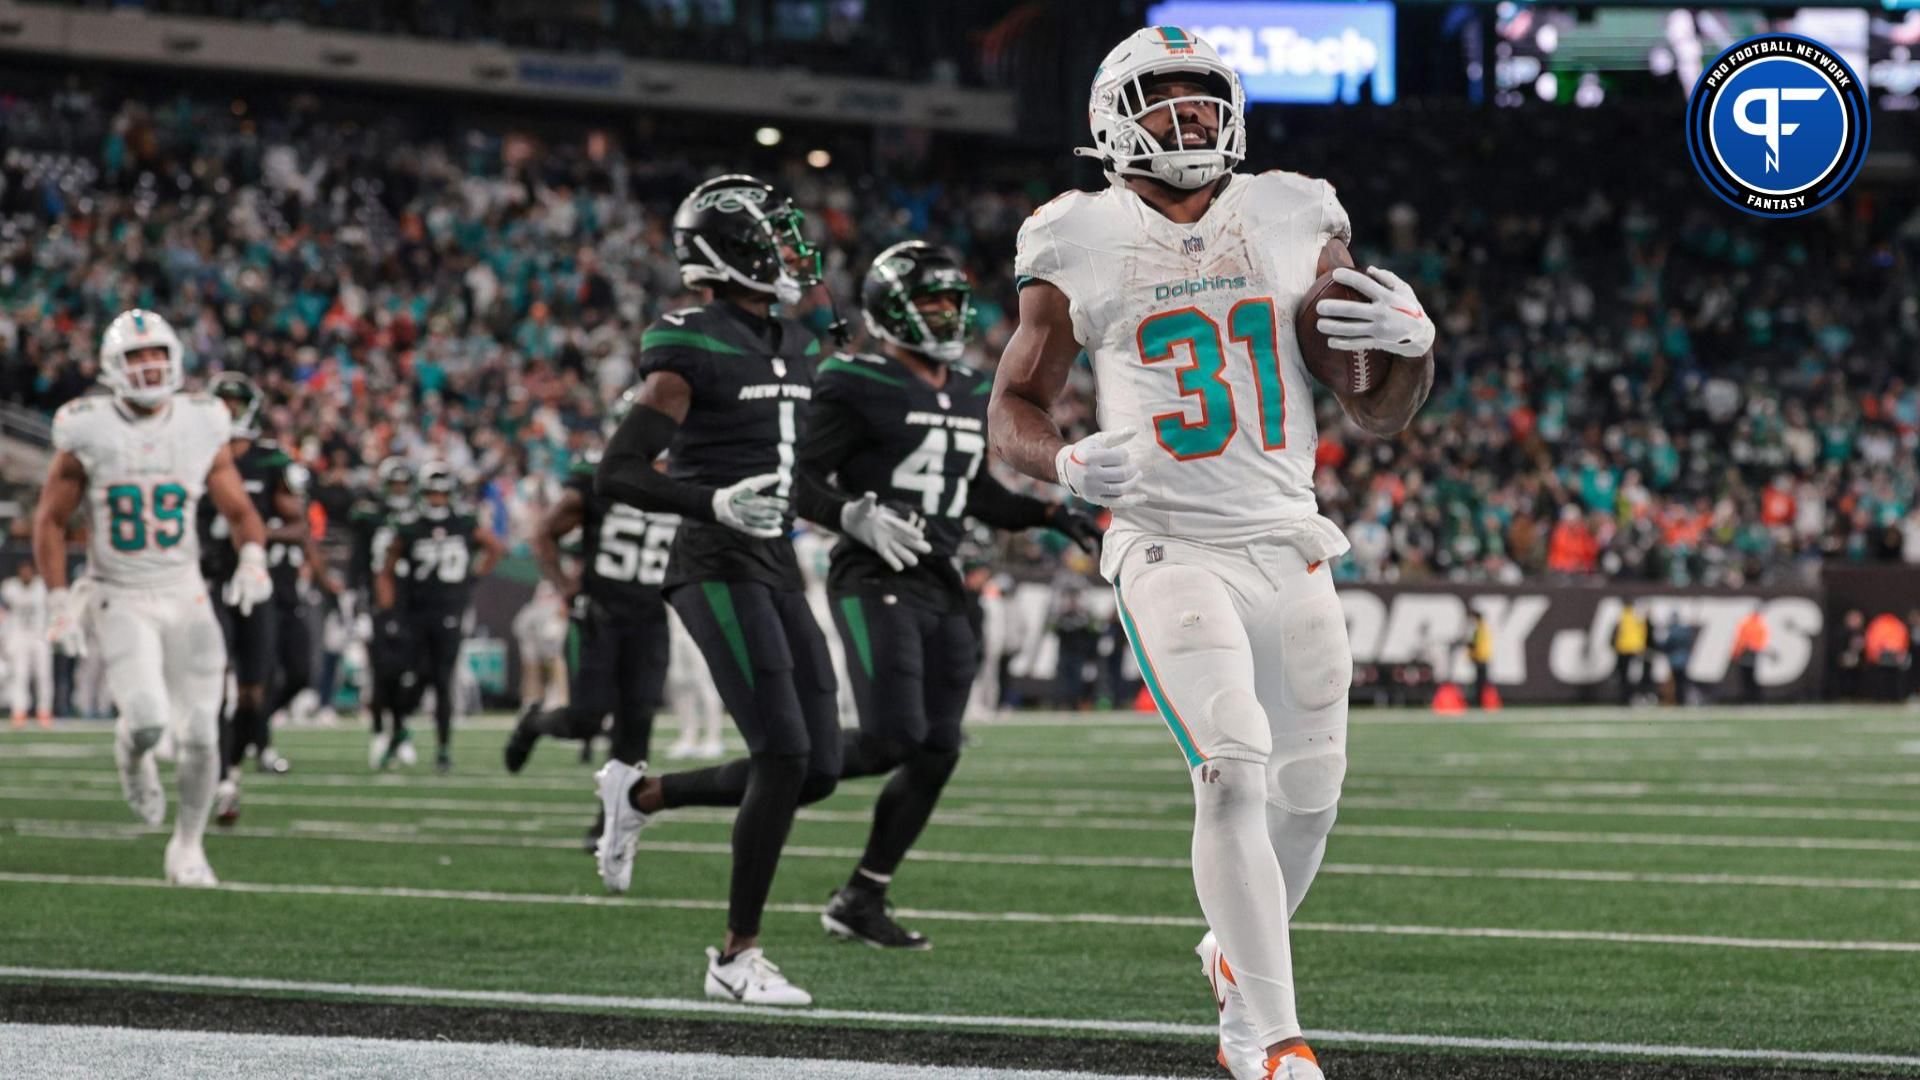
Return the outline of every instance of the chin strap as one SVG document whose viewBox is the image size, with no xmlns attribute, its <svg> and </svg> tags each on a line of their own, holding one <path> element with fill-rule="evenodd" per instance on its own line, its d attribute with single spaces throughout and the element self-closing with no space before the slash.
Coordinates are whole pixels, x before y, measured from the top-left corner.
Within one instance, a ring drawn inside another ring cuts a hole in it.
<svg viewBox="0 0 1920 1080">
<path fill-rule="evenodd" d="M 834 342 L 836 349 L 843 350 L 849 345 L 852 336 L 848 320 L 842 315 L 831 290 L 826 290 L 828 306 L 832 319 L 826 330 Z"/>
</svg>

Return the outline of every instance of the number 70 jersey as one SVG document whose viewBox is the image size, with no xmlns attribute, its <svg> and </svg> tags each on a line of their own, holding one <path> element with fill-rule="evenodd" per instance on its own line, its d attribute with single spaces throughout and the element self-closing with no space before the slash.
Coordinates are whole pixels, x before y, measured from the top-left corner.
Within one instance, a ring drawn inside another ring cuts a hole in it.
<svg viewBox="0 0 1920 1080">
<path fill-rule="evenodd" d="M 200 578 L 196 510 L 213 462 L 229 437 L 230 417 L 224 404 L 203 394 L 177 394 L 151 416 L 137 416 L 110 395 L 90 395 L 67 403 L 54 415 L 53 448 L 74 454 L 86 472 L 85 504 L 89 518 L 88 567 L 92 578 L 106 585 L 136 588 L 165 587 Z"/>
<path fill-rule="evenodd" d="M 1127 449 L 1142 470 L 1144 503 L 1116 511 L 1109 551 L 1118 555 L 1130 533 L 1227 542 L 1311 524 L 1327 539 L 1320 546 L 1346 547 L 1333 525 L 1318 518 L 1312 483 L 1317 434 L 1311 385 L 1295 340 L 1294 312 L 1315 279 L 1319 253 L 1327 241 L 1350 237 L 1348 218 L 1327 182 L 1275 171 L 1255 176 L 1234 174 L 1198 223 L 1177 225 L 1118 182 L 1100 193 L 1070 192 L 1039 208 L 1020 230 L 1015 266 L 1018 283 L 1045 280 L 1066 294 L 1076 337 L 1092 358 L 1101 430 L 1138 429 Z"/>
</svg>

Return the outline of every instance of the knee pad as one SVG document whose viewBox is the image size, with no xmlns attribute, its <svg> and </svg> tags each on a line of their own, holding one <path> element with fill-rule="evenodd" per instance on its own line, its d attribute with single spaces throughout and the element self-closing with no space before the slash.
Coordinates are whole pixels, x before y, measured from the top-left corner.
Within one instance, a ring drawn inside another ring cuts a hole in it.
<svg viewBox="0 0 1920 1080">
<path fill-rule="evenodd" d="M 1256 695 L 1250 690 L 1236 686 L 1218 691 L 1205 702 L 1208 722 L 1212 730 L 1227 737 L 1236 757 L 1266 759 L 1272 752 L 1272 737 L 1267 713 Z"/>
<path fill-rule="evenodd" d="M 1321 709 L 1345 700 L 1352 682 L 1352 658 L 1347 633 L 1344 612 L 1336 595 L 1330 591 L 1290 606 L 1282 616 L 1282 664 L 1288 687 L 1302 709 L 1310 711 Z"/>
<path fill-rule="evenodd" d="M 131 744 L 137 754 L 143 754 L 153 749 L 163 736 L 163 728 L 156 726 L 148 726 L 130 725 L 128 736 Z"/>
<path fill-rule="evenodd" d="M 143 691 L 124 700 L 115 700 L 134 746 L 141 752 L 148 750 L 160 740 L 167 720 L 167 704 L 159 692 Z"/>
<path fill-rule="evenodd" d="M 1344 736 L 1336 732 L 1289 736 L 1289 747 L 1277 748 L 1269 764 L 1269 801 L 1292 815 L 1318 814 L 1332 809 L 1338 803 L 1347 764 L 1343 746 Z"/>
<path fill-rule="evenodd" d="M 831 795 L 837 787 L 838 779 L 836 775 L 812 771 L 806 773 L 799 792 L 799 805 L 807 805 L 819 801 Z"/>
</svg>

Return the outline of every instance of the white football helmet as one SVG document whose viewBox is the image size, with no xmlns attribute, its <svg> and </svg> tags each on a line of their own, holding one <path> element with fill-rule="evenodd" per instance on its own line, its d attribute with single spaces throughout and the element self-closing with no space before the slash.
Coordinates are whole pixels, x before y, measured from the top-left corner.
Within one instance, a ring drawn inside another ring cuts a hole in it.
<svg viewBox="0 0 1920 1080">
<path fill-rule="evenodd" d="M 120 314 L 111 322 L 103 335 L 99 351 L 100 381 L 118 397 L 148 408 L 159 405 L 184 385 L 184 349 L 179 337 L 167 321 L 157 314 L 141 309 L 131 309 Z M 166 355 L 166 369 L 162 383 L 147 385 L 136 382 L 126 360 L 127 353 L 156 347 L 164 348 Z"/>
<path fill-rule="evenodd" d="M 1153 26 L 1136 31 L 1113 49 L 1094 73 L 1088 115 L 1094 147 L 1076 149 L 1076 154 L 1100 159 L 1109 178 L 1137 176 L 1152 178 L 1182 189 L 1198 188 L 1234 169 L 1245 157 L 1244 91 L 1237 73 L 1204 41 L 1175 26 Z M 1168 150 L 1139 123 L 1155 109 L 1167 109 L 1171 115 L 1186 102 L 1209 102 L 1218 109 L 1219 125 L 1213 146 Z M 1147 86 L 1154 78 L 1173 74 L 1189 75 L 1212 92 L 1146 104 Z"/>
</svg>

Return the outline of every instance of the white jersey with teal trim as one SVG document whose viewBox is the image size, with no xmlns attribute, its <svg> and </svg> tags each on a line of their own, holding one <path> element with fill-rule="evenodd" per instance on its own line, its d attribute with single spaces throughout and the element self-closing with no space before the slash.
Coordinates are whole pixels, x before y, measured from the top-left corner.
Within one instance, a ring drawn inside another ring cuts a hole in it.
<svg viewBox="0 0 1920 1080">
<path fill-rule="evenodd" d="M 1317 435 L 1311 384 L 1295 340 L 1294 312 L 1315 279 L 1319 253 L 1329 239 L 1349 239 L 1350 224 L 1329 183 L 1287 172 L 1254 176 L 1234 174 L 1198 223 L 1176 225 L 1120 182 L 1099 193 L 1072 192 L 1041 206 L 1020 230 L 1015 266 L 1018 280 L 1044 279 L 1066 294 L 1076 337 L 1090 355 L 1098 393 L 1098 418 L 1102 430 L 1139 429 L 1127 449 L 1141 468 L 1144 503 L 1115 512 L 1102 569 L 1117 565 L 1132 538 L 1162 535 L 1224 544 L 1274 534 L 1292 541 L 1310 561 L 1346 550 L 1339 528 L 1319 516 L 1312 486 Z"/>
<path fill-rule="evenodd" d="M 229 439 L 230 415 L 224 404 L 204 394 L 176 394 L 152 416 L 138 416 L 110 395 L 87 396 L 70 402 L 57 411 L 53 426 L 54 448 L 77 456 L 86 473 L 86 506 L 90 521 L 89 574 L 104 585 L 139 588 L 171 586 L 200 579 L 196 511 L 215 457 Z"/>
</svg>

